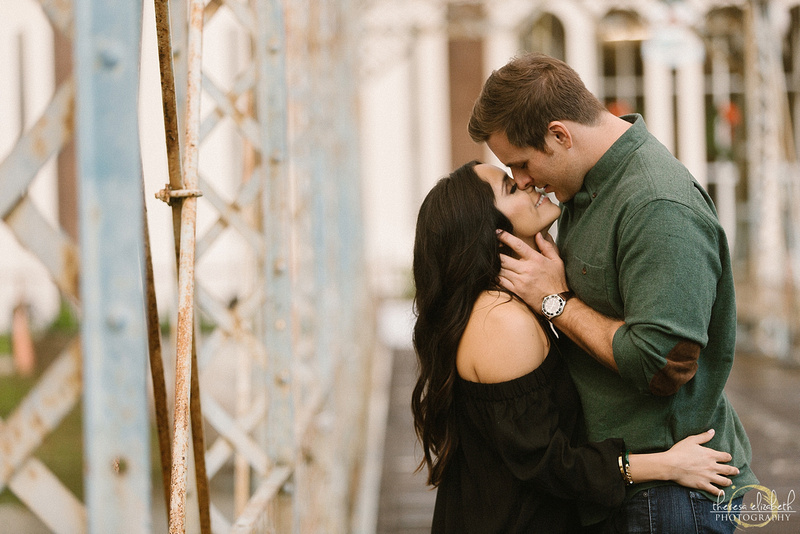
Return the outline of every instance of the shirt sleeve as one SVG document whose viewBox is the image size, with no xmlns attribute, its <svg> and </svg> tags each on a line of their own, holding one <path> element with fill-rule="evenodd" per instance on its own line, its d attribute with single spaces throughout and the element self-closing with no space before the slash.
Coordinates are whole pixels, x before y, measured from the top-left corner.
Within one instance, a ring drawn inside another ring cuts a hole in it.
<svg viewBox="0 0 800 534">
<path fill-rule="evenodd" d="M 700 351 L 708 342 L 707 333 L 722 268 L 720 239 L 725 239 L 714 220 L 679 202 L 661 200 L 650 203 L 635 212 L 620 230 L 617 261 L 620 291 L 624 304 L 624 325 L 616 331 L 613 342 L 614 356 L 621 376 L 633 384 L 641 392 L 664 396 L 673 394 L 695 375 Z"/>
<path fill-rule="evenodd" d="M 519 399 L 468 404 L 469 417 L 475 425 L 472 430 L 484 434 L 485 440 L 516 479 L 534 485 L 537 490 L 560 498 L 595 503 L 610 507 L 620 506 L 625 496 L 625 487 L 618 467 L 618 457 L 625 448 L 624 440 L 615 438 L 575 447 L 563 429 L 558 408 L 546 388 L 536 394 Z"/>
</svg>

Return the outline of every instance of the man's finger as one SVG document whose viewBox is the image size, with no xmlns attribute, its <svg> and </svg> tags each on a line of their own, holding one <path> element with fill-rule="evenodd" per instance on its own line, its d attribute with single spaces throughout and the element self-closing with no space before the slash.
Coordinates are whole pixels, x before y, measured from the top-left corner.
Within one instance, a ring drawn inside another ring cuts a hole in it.
<svg viewBox="0 0 800 534">
<path fill-rule="evenodd" d="M 547 242 L 551 244 L 554 248 L 556 252 L 557 254 L 558 252 L 558 248 L 556 244 L 555 240 L 552 235 L 548 232 L 546 232 L 543 234 Z"/>
<path fill-rule="evenodd" d="M 518 273 L 521 271 L 522 263 L 521 261 L 515 258 L 509 256 L 505 254 L 500 254 L 501 268 L 501 276 L 506 276 L 510 273 Z"/>
<path fill-rule="evenodd" d="M 524 242 L 512 234 L 501 230 L 497 230 L 497 236 L 500 241 L 509 247 L 521 258 L 527 258 L 533 250 L 533 249 Z"/>
<path fill-rule="evenodd" d="M 501 270 L 501 273 L 498 278 L 498 279 L 500 286 L 509 291 L 513 291 L 513 285 L 507 277 L 503 275 Z"/>
<path fill-rule="evenodd" d="M 554 243 L 546 238 L 545 235 L 540 232 L 536 234 L 535 239 L 537 245 L 544 256 L 550 259 L 554 259 L 559 257 L 558 251 Z"/>
<path fill-rule="evenodd" d="M 505 282 L 506 286 L 510 286 L 513 285 L 511 281 L 512 278 L 519 274 L 505 267 L 501 267 L 498 277 L 501 283 Z"/>
</svg>

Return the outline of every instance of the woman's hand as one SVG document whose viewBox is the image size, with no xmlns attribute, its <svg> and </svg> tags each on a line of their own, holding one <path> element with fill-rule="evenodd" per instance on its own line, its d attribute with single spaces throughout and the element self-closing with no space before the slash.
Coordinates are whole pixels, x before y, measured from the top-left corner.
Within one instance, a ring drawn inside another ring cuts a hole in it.
<svg viewBox="0 0 800 534">
<path fill-rule="evenodd" d="M 660 453 L 630 455 L 630 474 L 636 483 L 652 480 L 671 480 L 683 486 L 705 491 L 715 495 L 720 495 L 724 492 L 716 486 L 727 487 L 733 482 L 726 476 L 738 475 L 739 471 L 735 466 L 725 465 L 733 458 L 729 453 L 712 449 L 702 445 L 712 439 L 715 430 L 711 429 L 703 433 L 690 436 L 676 443 L 667 451 Z"/>
<path fill-rule="evenodd" d="M 727 452 L 715 450 L 701 445 L 712 439 L 715 431 L 712 429 L 701 434 L 693 435 L 678 442 L 663 454 L 670 456 L 670 463 L 672 467 L 672 475 L 670 479 L 683 486 L 703 490 L 716 495 L 723 492 L 715 486 L 727 487 L 733 482 L 725 476 L 737 475 L 739 471 L 735 466 L 725 465 L 732 460 L 732 456 Z"/>
</svg>

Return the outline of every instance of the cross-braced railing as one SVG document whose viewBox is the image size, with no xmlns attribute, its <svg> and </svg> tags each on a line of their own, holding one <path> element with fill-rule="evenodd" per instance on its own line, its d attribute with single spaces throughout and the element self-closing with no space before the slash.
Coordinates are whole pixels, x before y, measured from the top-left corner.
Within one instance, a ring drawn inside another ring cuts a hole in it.
<svg viewBox="0 0 800 534">
<path fill-rule="evenodd" d="M 149 455 L 145 376 L 146 348 L 140 265 L 142 238 L 141 179 L 136 112 L 140 30 L 138 10 L 132 5 L 122 6 L 79 0 L 74 3 L 42 2 L 42 7 L 54 29 L 73 45 L 76 57 L 73 74 L 59 83 L 46 110 L 21 137 L 0 165 L 0 215 L 19 243 L 41 262 L 64 298 L 81 318 L 81 342 L 74 338 L 66 350 L 51 364 L 0 429 L 2 482 L 54 532 L 115 531 L 147 532 L 150 526 Z M 81 141 L 77 167 L 81 178 L 79 243 L 52 222 L 29 197 L 29 188 L 48 162 L 75 137 Z M 85 505 L 33 453 L 79 401 L 83 392 Z M 111 110 L 115 120 L 105 120 Z"/>
<path fill-rule="evenodd" d="M 81 342 L 74 340 L 0 428 L 0 481 L 55 532 L 148 532 L 163 518 L 152 515 L 146 369 L 149 352 L 162 470 L 170 532 L 192 531 L 186 517 L 198 512 L 202 532 L 346 531 L 351 521 L 363 453 L 373 327 L 363 275 L 356 120 L 355 3 L 318 1 L 222 0 L 169 4 L 156 0 L 169 185 L 157 195 L 172 206 L 178 270 L 178 334 L 175 366 L 162 363 L 155 286 L 176 281 L 154 279 L 142 192 L 142 168 L 137 115 L 142 12 L 128 2 L 74 0 L 74 4 L 40 1 L 52 25 L 73 41 L 75 72 L 57 87 L 49 107 L 0 164 L 0 215 L 22 246 L 37 256 L 81 321 Z M 35 175 L 75 136 L 77 143 L 80 239 L 77 243 L 53 225 L 27 195 Z M 81 502 L 33 455 L 37 447 L 84 395 L 85 502 Z M 216 72 L 202 52 L 208 46 L 230 47 L 226 74 Z M 204 165 L 204 153 L 223 137 L 233 165 Z M 164 368 L 176 368 L 174 426 L 168 424 Z M 219 288 L 218 265 L 235 267 L 224 275 L 236 279 L 234 295 Z M 228 41 L 204 41 L 203 30 L 225 24 Z M 188 482 L 198 479 L 196 494 Z"/>
</svg>

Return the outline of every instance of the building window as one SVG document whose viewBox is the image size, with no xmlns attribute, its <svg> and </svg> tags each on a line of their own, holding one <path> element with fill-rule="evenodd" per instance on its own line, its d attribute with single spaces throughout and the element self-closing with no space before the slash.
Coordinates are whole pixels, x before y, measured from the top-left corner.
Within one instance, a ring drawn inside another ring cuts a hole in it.
<svg viewBox="0 0 800 534">
<path fill-rule="evenodd" d="M 560 20 L 552 14 L 545 13 L 540 15 L 528 24 L 523 26 L 523 30 L 521 33 L 521 48 L 528 52 L 540 52 L 564 61 L 566 60 L 565 51 L 565 36 L 564 27 Z"/>
<path fill-rule="evenodd" d="M 602 99 L 611 112 L 618 116 L 630 113 L 642 113 L 644 108 L 643 85 L 642 77 L 643 69 L 641 50 L 641 43 L 647 36 L 646 26 L 638 14 L 629 11 L 611 10 L 601 21 L 598 29 L 602 50 L 603 95 Z"/>
<path fill-rule="evenodd" d="M 793 126 L 793 132 L 795 152 L 797 153 L 800 148 L 798 141 L 800 137 L 800 7 L 794 6 L 790 12 L 790 23 L 788 33 L 784 41 L 783 52 L 783 58 L 791 121 Z"/>
<path fill-rule="evenodd" d="M 480 93 L 484 80 L 483 41 L 481 31 L 483 26 L 484 16 L 482 4 L 478 3 L 448 4 L 448 28 L 449 38 L 448 49 L 450 101 L 451 155 L 453 169 L 470 160 L 483 159 L 483 148 L 472 141 L 468 134 L 467 127 L 474 102 Z"/>
</svg>

